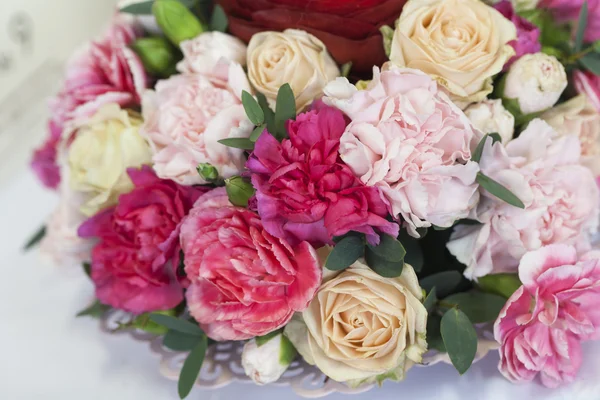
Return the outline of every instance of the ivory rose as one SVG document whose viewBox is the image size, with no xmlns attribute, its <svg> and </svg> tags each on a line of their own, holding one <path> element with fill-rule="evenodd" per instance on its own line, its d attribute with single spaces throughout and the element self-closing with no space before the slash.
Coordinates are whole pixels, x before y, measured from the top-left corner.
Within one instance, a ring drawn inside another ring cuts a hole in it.
<svg viewBox="0 0 600 400">
<path fill-rule="evenodd" d="M 69 171 L 69 182 L 72 190 L 83 193 L 87 196 L 87 200 L 81 205 L 80 210 L 85 216 L 91 216 L 103 209 L 116 204 L 119 195 L 129 192 L 133 187 L 131 180 L 125 171 L 130 167 L 138 167 L 151 162 L 151 154 L 148 145 L 139 133 L 139 128 L 142 123 L 140 116 L 136 112 L 123 110 L 117 104 L 110 104 L 104 106 L 91 118 L 77 124 L 72 132 L 65 131 L 64 143 L 72 142 L 68 150 L 67 159 Z"/>
<path fill-rule="evenodd" d="M 465 113 L 472 123 L 474 127 L 487 134 L 494 133 L 499 133 L 503 143 L 506 143 L 512 139 L 514 134 L 515 117 L 502 105 L 502 100 L 498 99 L 490 100 L 485 99 L 481 102 L 473 104 L 465 109 Z"/>
<path fill-rule="evenodd" d="M 494 326 L 495 339 L 501 344 L 499 369 L 505 377 L 514 382 L 531 381 L 539 374 L 544 385 L 552 388 L 573 381 L 582 362 L 581 340 L 600 338 L 600 314 L 597 309 L 600 298 L 600 253 L 594 252 L 578 258 L 576 249 L 571 246 L 556 244 L 525 254 L 521 260 L 519 267 L 519 276 L 523 284 L 510 298 L 498 317 Z"/>
<path fill-rule="evenodd" d="M 452 99 L 465 106 L 471 103 L 483 100 L 492 90 L 492 77 L 501 71 L 504 65 L 515 53 L 513 48 L 507 43 L 517 38 L 515 25 L 493 8 L 478 0 L 408 0 L 398 21 L 392 42 L 390 60 L 400 66 L 422 70 L 434 78 L 451 93 Z"/>
<path fill-rule="evenodd" d="M 581 145 L 581 151 L 582 155 L 581 162 L 590 169 L 595 176 L 600 176 L 600 115 L 584 93 L 547 111 L 541 117 L 561 135 L 573 135 L 579 138 Z"/>
<path fill-rule="evenodd" d="M 321 283 L 321 266 L 315 250 L 305 241 L 292 248 L 285 240 L 275 238 L 265 231 L 259 216 L 245 208 L 232 206 L 224 188 L 217 188 L 199 198 L 182 225 L 180 238 L 185 260 L 185 271 L 191 283 L 186 294 L 187 302 L 191 314 L 210 338 L 217 340 L 243 340 L 267 334 L 285 325 L 295 312 L 304 311 Z"/>
<path fill-rule="evenodd" d="M 581 252 L 590 250 L 590 237 L 597 229 L 600 216 L 600 195 L 591 171 L 580 164 L 580 142 L 574 135 L 559 136 L 548 124 L 539 119 L 534 119 L 518 137 L 505 145 L 499 142 L 492 145 L 490 139 L 485 143 L 480 162 L 481 171 L 510 190 L 524 203 L 525 209 L 515 207 L 493 196 L 482 189 L 480 201 L 474 215 L 483 224 L 470 226 L 460 225 L 456 227 L 447 245 L 448 249 L 461 262 L 466 265 L 465 277 L 473 279 L 492 273 L 516 272 L 521 257 L 526 253 L 554 243 L 572 244 Z"/>
<path fill-rule="evenodd" d="M 251 91 L 241 65 L 231 62 L 214 70 L 218 75 L 185 74 L 175 75 L 166 80 L 159 81 L 153 91 L 146 91 L 143 101 L 144 124 L 140 132 L 149 142 L 153 154 L 152 159 L 154 169 L 159 177 L 173 180 L 183 185 L 206 184 L 196 170 L 199 163 L 209 163 L 216 168 L 220 176 L 226 178 L 239 174 L 246 160 L 242 150 L 219 144 L 219 140 L 232 137 L 248 137 L 254 127 L 248 120 L 241 102 L 242 90 Z"/>
<path fill-rule="evenodd" d="M 326 87 L 324 101 L 342 110 L 351 120 L 340 140 L 340 157 L 366 185 L 379 188 L 389 203 L 394 217 L 402 217 L 412 235 L 418 236 L 416 229 L 431 226 L 450 227 L 456 220 L 467 217 L 479 199 L 475 180 L 479 168 L 477 163 L 470 161 L 471 155 L 470 145 L 476 136 L 476 131 L 464 113 L 449 100 L 430 76 L 416 70 L 393 67 L 381 72 L 375 67 L 373 79 L 365 90 L 358 90 L 345 79 L 340 78 Z"/>
<path fill-rule="evenodd" d="M 265 95 L 273 107 L 279 88 L 288 82 L 295 94 L 297 111 L 300 111 L 322 94 L 323 87 L 330 81 L 339 76 L 340 72 L 335 62 L 328 53 L 324 44 L 314 36 L 304 31 L 288 29 L 283 32 L 261 32 L 254 35 L 248 46 L 248 77 L 255 89 Z"/>
<path fill-rule="evenodd" d="M 427 351 L 426 336 L 427 311 L 421 302 L 423 295 L 413 268 L 406 263 L 400 278 L 383 278 L 359 261 L 338 275 L 323 283 L 312 302 L 299 320 L 293 320 L 285 329 L 285 333 L 306 361 L 317 366 L 321 371 L 332 379 L 355 386 L 367 382 L 381 381 L 385 379 L 402 380 L 407 370 L 415 363 L 420 363 L 422 354 Z"/>
<path fill-rule="evenodd" d="M 182 61 L 178 63 L 177 70 L 182 73 L 193 74 L 201 74 L 207 76 L 219 76 L 221 68 L 227 68 L 232 61 L 242 66 L 246 66 L 246 45 L 236 37 L 217 31 L 203 33 L 193 39 L 183 41 L 180 45 L 184 57 Z"/>
</svg>

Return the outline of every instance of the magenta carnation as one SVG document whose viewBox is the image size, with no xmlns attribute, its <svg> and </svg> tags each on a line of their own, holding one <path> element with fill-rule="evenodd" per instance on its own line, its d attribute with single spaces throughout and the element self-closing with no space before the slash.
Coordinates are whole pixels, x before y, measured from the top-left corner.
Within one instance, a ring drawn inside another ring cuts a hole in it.
<svg viewBox="0 0 600 400">
<path fill-rule="evenodd" d="M 295 312 L 304 311 L 314 296 L 321 282 L 321 267 L 315 250 L 305 241 L 293 247 L 283 239 L 279 239 L 266 232 L 258 215 L 244 208 L 231 206 L 224 188 L 217 188 L 200 197 L 184 221 L 181 230 L 181 246 L 184 252 L 186 273 L 191 282 L 186 295 L 188 306 L 191 314 L 199 323 L 208 336 L 215 340 L 242 340 L 266 334 L 285 325 Z"/>
<path fill-rule="evenodd" d="M 92 264 L 91 275 L 96 287 L 96 297 L 104 304 L 136 314 L 173 308 L 183 300 L 183 288 L 176 271 L 179 263 L 179 239 L 180 223 L 197 199 L 206 189 L 181 186 L 171 181 L 158 179 L 150 167 L 146 166 L 141 169 L 129 169 L 128 173 L 135 186 L 132 192 L 120 196 L 118 206 L 100 213 L 85 222 L 79 229 L 79 236 L 86 238 L 97 237 L 99 241 L 92 251 Z"/>
<path fill-rule="evenodd" d="M 538 27 L 516 13 L 510 0 L 503 0 L 494 6 L 503 16 L 513 22 L 517 30 L 517 39 L 508 43 L 514 48 L 516 54 L 505 64 L 504 69 L 506 72 L 510 65 L 524 55 L 536 53 L 541 51 L 541 45 L 539 41 L 540 31 Z"/>
<path fill-rule="evenodd" d="M 250 170 L 252 182 L 256 190 L 257 208 L 266 230 L 273 235 L 295 244 L 305 240 L 316 246 L 332 243 L 332 238 L 353 231 L 365 233 L 370 243 L 379 243 L 378 231 L 397 237 L 399 226 L 384 219 L 388 214 L 388 207 L 377 188 L 365 186 L 339 156 L 340 139 L 347 125 L 341 110 L 319 104 L 313 110 L 300 114 L 295 121 L 288 121 L 289 138 L 280 143 L 271 135 L 265 132 L 260 136 L 246 166 Z"/>
<path fill-rule="evenodd" d="M 48 123 L 48 137 L 42 146 L 35 150 L 31 163 L 31 168 L 45 187 L 53 189 L 57 188 L 60 182 L 60 172 L 57 163 L 57 149 L 61 134 L 61 129 L 55 121 L 50 120 Z"/>
</svg>

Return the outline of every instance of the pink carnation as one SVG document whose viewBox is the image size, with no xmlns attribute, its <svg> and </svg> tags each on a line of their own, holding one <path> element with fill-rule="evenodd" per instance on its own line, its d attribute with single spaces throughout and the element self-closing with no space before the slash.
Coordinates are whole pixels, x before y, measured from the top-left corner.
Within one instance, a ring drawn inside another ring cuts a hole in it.
<svg viewBox="0 0 600 400">
<path fill-rule="evenodd" d="M 587 1 L 588 5 L 588 18 L 584 38 L 588 42 L 592 42 L 600 39 L 600 0 L 541 0 L 538 5 L 539 8 L 546 8 L 550 10 L 556 19 L 560 22 L 572 22 L 576 24 L 583 4 Z"/>
<path fill-rule="evenodd" d="M 191 283 L 186 296 L 191 315 L 198 321 L 208 336 L 216 340 L 241 340 L 266 334 L 283 326 L 290 320 L 294 312 L 304 311 L 315 294 L 321 282 L 321 268 L 315 250 L 305 241 L 294 247 L 284 240 L 275 238 L 265 231 L 258 215 L 244 208 L 235 207 L 230 204 L 224 188 L 218 188 L 200 197 L 184 221 L 181 230 L 181 244 L 185 257 L 185 270 Z"/>
<path fill-rule="evenodd" d="M 332 244 L 332 238 L 353 231 L 364 232 L 371 243 L 379 243 L 378 231 L 398 236 L 398 225 L 387 221 L 388 209 L 377 188 L 365 186 L 339 157 L 340 138 L 346 126 L 343 114 L 339 110 L 325 106 L 318 106 L 312 110 L 299 115 L 296 120 L 288 122 L 289 138 L 280 143 L 266 131 L 261 135 L 247 163 L 256 192 L 257 208 L 265 229 L 273 235 L 295 244 L 306 240 L 318 247 L 324 244 Z"/>
<path fill-rule="evenodd" d="M 61 133 L 70 121 L 92 116 L 103 104 L 117 103 L 123 106 L 140 105 L 140 96 L 147 85 L 147 78 L 143 65 L 135 53 L 129 48 L 129 44 L 141 36 L 142 32 L 125 16 L 116 16 L 108 30 L 101 39 L 92 42 L 67 64 L 64 86 L 58 95 L 50 101 L 51 119 L 48 138 L 43 147 L 34 154 L 33 167 L 43 184 L 55 189 L 60 179 L 56 165 L 56 149 Z"/>
<path fill-rule="evenodd" d="M 92 251 L 92 278 L 96 287 L 96 296 L 102 303 L 137 314 L 173 308 L 183 300 L 183 288 L 177 273 L 179 262 L 179 234 L 181 221 L 201 194 L 208 190 L 203 188 L 182 187 L 171 181 L 158 179 L 149 166 L 141 169 L 129 169 L 128 173 L 135 186 L 132 192 L 120 196 L 118 205 L 111 209 L 101 212 L 84 223 L 79 229 L 79 236 L 84 237 L 97 237 L 99 241 Z"/>
<path fill-rule="evenodd" d="M 571 135 L 558 137 L 557 133 L 544 121 L 537 119 L 531 122 L 518 138 L 511 141 L 505 146 L 499 141 L 492 146 L 490 138 L 484 147 L 480 163 L 482 172 L 507 188 L 524 203 L 525 209 L 515 207 L 482 190 L 482 197 L 475 214 L 482 224 L 469 226 L 461 225 L 456 227 L 447 246 L 451 253 L 461 262 L 466 265 L 465 276 L 474 279 L 491 273 L 516 272 L 521 257 L 526 253 L 550 244 L 559 243 L 574 245 L 581 252 L 589 251 L 591 235 L 596 232 L 600 213 L 600 195 L 591 171 L 580 164 L 581 149 L 578 137 Z"/>
<path fill-rule="evenodd" d="M 543 385 L 553 387 L 573 381 L 582 361 L 581 340 L 600 338 L 600 313 L 598 307 L 600 300 L 600 252 L 591 253 L 578 260 L 576 248 L 569 246 L 556 244 L 525 254 L 519 264 L 519 276 L 524 285 L 511 296 L 501 312 L 494 326 L 495 339 L 501 343 L 499 370 L 511 381 L 531 381 L 539 372 Z"/>
<path fill-rule="evenodd" d="M 540 31 L 538 27 L 516 13 L 510 0 L 502 0 L 493 7 L 502 14 L 506 18 L 512 21 L 517 30 L 517 39 L 510 42 L 509 43 L 514 49 L 516 53 L 504 66 L 504 70 L 507 71 L 510 65 L 524 55 L 536 53 L 541 51 L 541 45 L 539 42 Z"/>
<path fill-rule="evenodd" d="M 574 73 L 574 81 L 577 92 L 581 94 L 585 94 L 599 113 L 600 113 L 600 77 L 588 71 L 584 71 L 576 70 Z"/>
<path fill-rule="evenodd" d="M 471 143 L 476 137 L 476 132 L 467 117 L 438 87 L 437 83 L 427 75 L 417 70 L 389 67 L 381 72 L 374 67 L 374 76 L 366 90 L 358 90 L 343 77 L 329 83 L 325 90 L 324 102 L 342 110 L 351 120 L 341 138 L 340 152 L 341 158 L 366 185 L 379 188 L 390 204 L 394 217 L 403 217 L 411 234 L 417 236 L 416 228 L 432 226 L 450 227 L 456 220 L 467 217 L 479 199 L 475 180 L 479 168 L 477 163 L 471 161 Z"/>
</svg>

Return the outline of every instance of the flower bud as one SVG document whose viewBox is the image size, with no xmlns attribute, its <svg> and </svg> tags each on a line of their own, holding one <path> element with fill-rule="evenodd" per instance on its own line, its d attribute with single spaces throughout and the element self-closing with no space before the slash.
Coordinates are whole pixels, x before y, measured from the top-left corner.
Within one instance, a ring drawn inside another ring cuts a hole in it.
<svg viewBox="0 0 600 400">
<path fill-rule="evenodd" d="M 225 180 L 226 191 L 230 201 L 233 205 L 243 207 L 248 207 L 248 201 L 254 194 L 255 190 L 251 183 L 239 176 L 235 176 Z"/>
<path fill-rule="evenodd" d="M 178 45 L 183 41 L 191 39 L 206 31 L 206 27 L 199 20 L 184 4 L 177 0 L 156 0 L 152 8 L 157 23 L 165 35 L 173 44 Z"/>
<path fill-rule="evenodd" d="M 260 346 L 255 339 L 248 341 L 244 346 L 242 353 L 242 365 L 247 376 L 249 376 L 256 384 L 263 385 L 276 382 L 287 369 L 297 354 L 295 348 L 291 343 L 283 334 L 279 333 Z"/>
<path fill-rule="evenodd" d="M 146 71 L 152 75 L 157 77 L 166 78 L 174 73 L 177 60 L 175 56 L 175 50 L 171 44 L 164 37 L 147 37 L 145 38 L 140 38 L 130 45 L 131 47 L 140 58 Z"/>
<path fill-rule="evenodd" d="M 208 182 L 212 182 L 216 181 L 219 177 L 218 170 L 213 166 L 209 163 L 201 163 L 197 166 L 197 170 L 199 174 L 204 180 Z"/>
<path fill-rule="evenodd" d="M 551 107 L 557 102 L 567 85 L 567 76 L 563 65 L 553 56 L 542 53 L 527 54 L 518 60 L 510 67 L 505 79 L 504 86 L 503 97 L 507 99 L 515 99 L 518 103 L 521 113 L 525 115 L 543 111 Z"/>
<path fill-rule="evenodd" d="M 470 106 L 465 110 L 465 115 L 470 119 L 474 126 L 485 134 L 498 133 L 505 144 L 513 138 L 515 120 L 514 116 L 507 110 L 503 106 L 501 100 L 498 99 L 494 100 L 485 100 L 479 103 L 476 103 Z"/>
</svg>

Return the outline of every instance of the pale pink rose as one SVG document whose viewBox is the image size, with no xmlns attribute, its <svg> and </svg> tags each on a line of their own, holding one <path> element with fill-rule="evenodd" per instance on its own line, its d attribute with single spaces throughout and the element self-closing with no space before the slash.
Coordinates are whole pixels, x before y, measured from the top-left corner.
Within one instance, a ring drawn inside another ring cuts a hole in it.
<svg viewBox="0 0 600 400">
<path fill-rule="evenodd" d="M 227 69 L 230 63 L 234 62 L 244 66 L 246 65 L 246 45 L 239 39 L 233 36 L 217 31 L 203 33 L 193 39 L 181 42 L 180 47 L 184 56 L 183 60 L 177 64 L 177 70 L 182 73 L 186 73 L 190 74 L 194 73 L 209 76 L 219 75 L 223 68 Z"/>
<path fill-rule="evenodd" d="M 586 95 L 598 112 L 600 112 L 600 78 L 594 74 L 588 71 L 584 72 L 579 70 L 574 71 L 574 81 L 576 89 L 578 93 L 582 93 Z"/>
<path fill-rule="evenodd" d="M 289 322 L 294 313 L 305 310 L 321 284 L 322 272 L 317 253 L 308 242 L 301 242 L 293 248 L 287 241 L 275 237 L 266 232 L 258 215 L 248 209 L 231 205 L 224 188 L 217 188 L 200 197 L 182 224 L 180 238 L 185 261 L 185 271 L 191 283 L 186 294 L 187 302 L 191 314 L 199 323 L 208 336 L 215 340 L 242 340 L 266 334 L 280 328 Z"/>
<path fill-rule="evenodd" d="M 525 253 L 553 243 L 573 244 L 581 252 L 590 250 L 590 237 L 598 229 L 600 195 L 593 176 L 589 169 L 580 164 L 580 142 L 574 135 L 560 136 L 544 121 L 537 119 L 531 122 L 518 138 L 511 141 L 505 146 L 499 141 L 492 146 L 489 139 L 484 148 L 480 163 L 481 171 L 510 190 L 524 203 L 525 209 L 515 207 L 495 197 L 482 189 L 480 202 L 474 215 L 482 224 L 456 227 L 447 246 L 451 253 L 461 262 L 466 265 L 465 276 L 471 280 L 491 273 L 516 272 L 520 259 Z"/>
<path fill-rule="evenodd" d="M 580 341 L 600 338 L 600 312 L 598 306 L 600 302 L 600 252 L 589 253 L 578 259 L 575 247 L 559 244 L 554 244 L 526 254 L 522 258 L 519 267 L 519 276 L 524 285 L 511 296 L 501 312 L 494 326 L 495 339 L 501 344 L 499 370 L 511 381 L 531 381 L 539 372 L 543 385 L 553 387 L 573 381 L 582 361 Z"/>
<path fill-rule="evenodd" d="M 158 82 L 154 91 L 147 91 L 143 100 L 143 111 L 145 123 L 139 131 L 149 142 L 153 152 L 154 169 L 159 177 L 173 180 L 184 185 L 202 184 L 207 183 L 201 178 L 196 169 L 199 163 L 211 163 L 224 178 L 239 174 L 244 167 L 245 159 L 243 150 L 237 149 L 220 144 L 219 140 L 232 137 L 248 137 L 254 127 L 248 120 L 241 102 L 242 90 L 251 91 L 242 67 L 234 62 L 219 71 L 218 77 L 195 74 L 176 75 Z"/>
<path fill-rule="evenodd" d="M 467 117 L 438 87 L 437 83 L 427 75 L 417 70 L 389 67 L 381 72 L 375 67 L 373 79 L 365 90 L 359 90 L 342 77 L 325 87 L 324 102 L 342 110 L 351 120 L 341 138 L 340 154 L 342 159 L 366 185 L 378 187 L 389 202 L 393 216 L 403 218 L 411 234 L 417 236 L 416 229 L 431 226 L 450 227 L 456 220 L 467 217 L 472 208 L 476 205 L 479 197 L 475 181 L 479 166 L 471 160 L 471 143 L 478 134 Z"/>
</svg>

